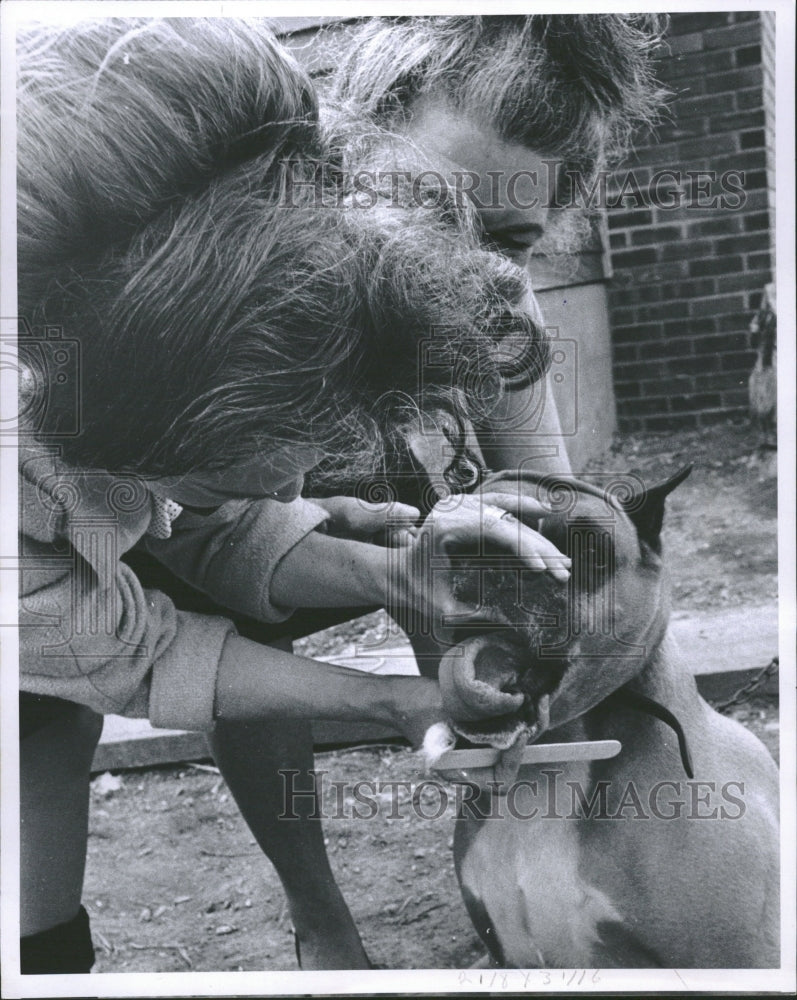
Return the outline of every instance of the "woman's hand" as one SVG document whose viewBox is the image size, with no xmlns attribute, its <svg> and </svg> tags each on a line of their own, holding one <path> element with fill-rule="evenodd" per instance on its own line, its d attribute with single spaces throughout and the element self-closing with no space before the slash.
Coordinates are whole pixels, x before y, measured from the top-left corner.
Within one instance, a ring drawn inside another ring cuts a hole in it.
<svg viewBox="0 0 797 1000">
<path fill-rule="evenodd" d="M 408 545 L 418 535 L 416 525 L 420 518 L 420 513 L 416 507 L 396 502 L 386 503 L 371 503 L 348 495 L 312 500 L 314 504 L 327 511 L 330 517 L 326 524 L 329 535 L 385 546 Z"/>
<path fill-rule="evenodd" d="M 549 572 L 557 581 L 566 582 L 569 577 L 570 559 L 561 553 L 553 543 L 522 521 L 550 516 L 551 512 L 538 501 L 529 497 L 500 493 L 452 496 L 436 505 L 408 544 L 391 559 L 391 602 L 395 608 L 410 607 L 431 613 L 439 620 L 467 616 L 474 611 L 456 598 L 454 582 L 455 567 L 451 556 L 462 556 L 475 568 L 486 551 L 498 549 L 520 560 L 520 569 L 538 573 Z"/>
<path fill-rule="evenodd" d="M 452 553 L 466 555 L 474 567 L 487 546 L 520 559 L 520 569 L 549 573 L 560 582 L 568 580 L 570 561 L 549 541 L 521 520 L 550 516 L 550 511 L 535 499 L 496 492 L 477 495 L 456 495 L 436 505 L 419 528 L 414 525 L 420 516 L 416 508 L 400 504 L 369 504 L 351 497 L 337 497 L 315 502 L 331 513 L 327 533 L 311 532 L 284 556 L 272 575 L 270 596 L 273 603 L 286 607 L 385 606 L 402 623 L 406 609 L 418 610 L 436 619 L 435 636 L 445 640 L 444 622 L 452 617 L 467 618 L 475 610 L 455 598 Z"/>
</svg>

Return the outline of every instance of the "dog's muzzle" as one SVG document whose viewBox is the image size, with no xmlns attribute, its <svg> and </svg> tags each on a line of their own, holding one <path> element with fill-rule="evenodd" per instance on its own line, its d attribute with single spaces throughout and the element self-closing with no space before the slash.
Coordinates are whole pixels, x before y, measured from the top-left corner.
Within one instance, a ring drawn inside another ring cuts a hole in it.
<svg viewBox="0 0 797 1000">
<path fill-rule="evenodd" d="M 452 721 L 452 728 L 470 742 L 505 749 L 513 744 L 522 731 L 527 732 L 529 742 L 537 739 L 549 728 L 551 696 L 566 667 L 564 662 L 546 661 L 544 671 L 532 662 L 528 650 L 506 635 L 492 634 L 467 638 L 448 650 L 441 662 L 438 676 L 445 707 Z"/>
</svg>

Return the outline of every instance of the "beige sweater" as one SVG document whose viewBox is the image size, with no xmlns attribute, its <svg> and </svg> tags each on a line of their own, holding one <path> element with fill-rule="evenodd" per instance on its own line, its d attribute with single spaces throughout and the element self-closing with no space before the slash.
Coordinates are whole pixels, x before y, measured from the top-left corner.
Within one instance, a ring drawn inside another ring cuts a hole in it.
<svg viewBox="0 0 797 1000">
<path fill-rule="evenodd" d="M 327 518 L 323 509 L 301 499 L 285 505 L 272 500 L 230 501 L 209 517 L 183 512 L 174 522 L 171 538 L 159 541 L 147 535 L 153 514 L 153 497 L 141 480 L 69 468 L 45 446 L 20 443 L 20 686 L 23 691 L 60 697 L 89 706 L 97 712 L 148 718 L 157 727 L 203 730 L 212 728 L 217 669 L 225 639 L 236 631 L 229 619 L 180 611 L 162 592 L 144 589 L 120 555 L 141 544 L 180 577 L 225 606 L 265 621 L 281 621 L 294 610 L 274 606 L 269 599 L 270 578 L 281 557 Z"/>
</svg>

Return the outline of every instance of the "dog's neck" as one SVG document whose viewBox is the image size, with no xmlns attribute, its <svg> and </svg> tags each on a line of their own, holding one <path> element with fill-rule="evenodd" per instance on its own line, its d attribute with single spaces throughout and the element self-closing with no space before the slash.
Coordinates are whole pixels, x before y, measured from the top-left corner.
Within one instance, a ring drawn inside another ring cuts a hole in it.
<svg viewBox="0 0 797 1000">
<path fill-rule="evenodd" d="M 615 691 L 583 717 L 588 738 L 603 738 L 610 736 L 628 740 L 630 727 L 647 726 L 652 717 L 671 729 L 677 740 L 682 765 L 687 778 L 695 778 L 691 748 L 699 731 L 699 700 L 693 675 L 678 650 L 669 633 L 665 632 L 647 659 L 642 670 L 626 684 Z"/>
</svg>

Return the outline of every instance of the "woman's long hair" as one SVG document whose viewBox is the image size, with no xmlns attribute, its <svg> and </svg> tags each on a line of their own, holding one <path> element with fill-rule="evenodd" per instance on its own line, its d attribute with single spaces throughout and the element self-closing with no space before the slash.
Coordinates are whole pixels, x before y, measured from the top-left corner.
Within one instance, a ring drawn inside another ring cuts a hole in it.
<svg viewBox="0 0 797 1000">
<path fill-rule="evenodd" d="M 497 336 L 527 288 L 521 271 L 480 250 L 466 223 L 441 206 L 411 207 L 399 213 L 355 211 L 319 123 L 313 85 L 262 24 L 223 19 L 102 20 L 63 29 L 35 27 L 21 34 L 19 51 L 18 246 L 20 311 L 36 335 L 52 326 L 77 345 L 78 397 L 53 392 L 51 372 L 28 387 L 43 398 L 36 436 L 59 443 L 66 460 L 81 466 L 165 476 L 234 465 L 282 445 L 310 444 L 352 469 L 373 467 L 397 418 L 397 401 L 422 407 L 424 394 L 436 388 L 457 398 L 464 413 L 470 405 L 462 376 L 479 364 L 483 383 L 500 387 L 500 364 L 493 356 Z M 418 358 L 430 338 L 437 346 L 439 364 L 424 386 L 419 383 Z M 541 346 L 541 333 L 518 314 L 517 329 Z M 35 361 L 24 337 L 20 345 L 23 363 Z M 543 370 L 546 359 L 543 348 L 534 361 Z"/>
</svg>

